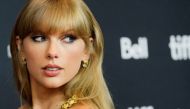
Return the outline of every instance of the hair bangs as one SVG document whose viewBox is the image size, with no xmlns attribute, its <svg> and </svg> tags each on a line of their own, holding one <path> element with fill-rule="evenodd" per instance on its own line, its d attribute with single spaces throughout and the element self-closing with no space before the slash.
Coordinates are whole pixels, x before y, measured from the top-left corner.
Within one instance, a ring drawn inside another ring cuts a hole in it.
<svg viewBox="0 0 190 109">
<path fill-rule="evenodd" d="M 77 36 L 82 38 L 83 39 L 87 39 L 91 34 L 91 28 L 88 21 L 84 16 L 84 12 L 75 7 L 71 6 L 63 5 L 59 6 L 57 3 L 58 6 L 51 5 L 47 6 L 44 6 L 34 14 L 34 17 L 31 23 L 32 27 L 31 28 L 31 32 L 43 32 L 47 34 L 52 34 L 56 32 L 63 33 L 69 31 L 70 31 L 74 32 Z"/>
</svg>

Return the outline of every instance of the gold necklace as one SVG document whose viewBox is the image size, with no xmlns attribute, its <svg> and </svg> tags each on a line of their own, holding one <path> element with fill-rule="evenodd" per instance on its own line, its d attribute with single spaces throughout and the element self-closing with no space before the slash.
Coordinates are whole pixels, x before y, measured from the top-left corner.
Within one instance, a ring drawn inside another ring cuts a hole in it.
<svg viewBox="0 0 190 109">
<path fill-rule="evenodd" d="M 72 105 L 77 103 L 78 101 L 78 99 L 76 95 L 73 95 L 72 97 L 67 100 L 67 101 L 62 104 L 60 109 L 67 109 L 71 107 Z"/>
<path fill-rule="evenodd" d="M 65 102 L 64 101 L 60 108 L 61 109 L 67 109 L 71 107 L 72 105 L 77 103 L 78 101 L 78 97 L 75 95 L 74 95 L 70 98 Z M 33 109 L 31 106 L 30 109 Z"/>
</svg>

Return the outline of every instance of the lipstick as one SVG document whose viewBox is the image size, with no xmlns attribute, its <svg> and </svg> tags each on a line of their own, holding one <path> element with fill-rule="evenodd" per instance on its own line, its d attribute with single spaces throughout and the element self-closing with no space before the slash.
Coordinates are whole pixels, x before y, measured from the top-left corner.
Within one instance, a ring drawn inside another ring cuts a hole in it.
<svg viewBox="0 0 190 109">
<path fill-rule="evenodd" d="M 50 77 L 54 77 L 58 75 L 63 68 L 55 64 L 50 64 L 46 65 L 46 66 L 42 68 L 43 70 L 44 75 L 45 73 L 45 76 Z"/>
</svg>

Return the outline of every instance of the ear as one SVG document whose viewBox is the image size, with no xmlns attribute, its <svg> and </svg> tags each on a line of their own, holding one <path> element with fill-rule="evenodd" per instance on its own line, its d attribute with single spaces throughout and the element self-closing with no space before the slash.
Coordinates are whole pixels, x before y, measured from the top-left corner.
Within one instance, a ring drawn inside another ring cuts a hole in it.
<svg viewBox="0 0 190 109">
<path fill-rule="evenodd" d="M 88 61 L 90 57 L 90 51 L 89 50 L 85 50 L 84 53 L 82 60 L 84 61 Z"/>
<path fill-rule="evenodd" d="M 21 40 L 19 36 L 16 36 L 16 42 L 17 50 L 20 51 L 21 49 Z"/>
<path fill-rule="evenodd" d="M 25 58 L 22 45 L 22 39 L 20 39 L 20 36 L 16 36 L 16 43 L 17 49 L 21 57 L 25 59 Z"/>
<path fill-rule="evenodd" d="M 92 37 L 90 37 L 89 40 L 92 44 L 93 42 L 94 41 Z"/>
<path fill-rule="evenodd" d="M 88 61 L 90 57 L 91 51 L 93 50 L 91 50 L 93 46 L 93 38 L 91 37 L 89 38 L 90 44 L 89 46 L 91 47 L 87 50 L 86 48 L 83 59 L 84 61 Z"/>
<path fill-rule="evenodd" d="M 21 49 L 21 41 L 20 36 L 16 36 L 16 42 L 17 50 L 20 51 Z"/>
</svg>

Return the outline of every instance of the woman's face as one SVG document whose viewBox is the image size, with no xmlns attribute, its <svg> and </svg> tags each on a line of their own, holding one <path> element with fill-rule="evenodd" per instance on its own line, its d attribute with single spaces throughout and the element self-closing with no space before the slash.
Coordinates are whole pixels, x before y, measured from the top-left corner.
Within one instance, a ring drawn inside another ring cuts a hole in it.
<svg viewBox="0 0 190 109">
<path fill-rule="evenodd" d="M 85 49 L 85 44 L 83 40 L 79 37 L 75 36 L 73 32 L 71 31 L 67 31 L 69 32 L 60 33 L 56 33 L 48 35 L 47 34 L 39 33 L 32 34 L 24 38 L 22 48 L 23 56 L 26 58 L 27 66 L 30 76 L 31 82 L 48 88 L 57 88 L 64 85 L 66 83 L 70 81 L 78 72 L 81 66 L 81 61 L 84 60 L 88 60 L 89 56 L 89 55 Z"/>
</svg>

